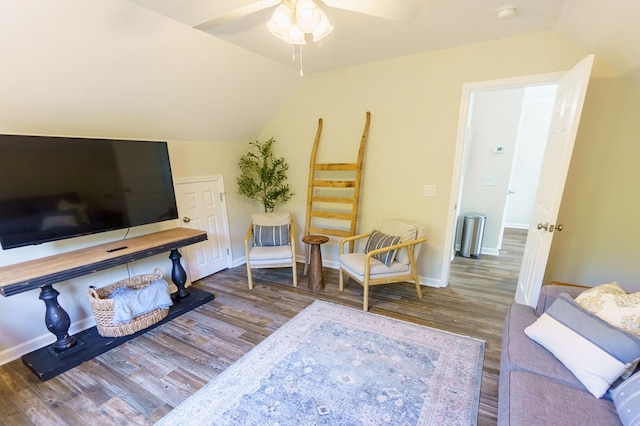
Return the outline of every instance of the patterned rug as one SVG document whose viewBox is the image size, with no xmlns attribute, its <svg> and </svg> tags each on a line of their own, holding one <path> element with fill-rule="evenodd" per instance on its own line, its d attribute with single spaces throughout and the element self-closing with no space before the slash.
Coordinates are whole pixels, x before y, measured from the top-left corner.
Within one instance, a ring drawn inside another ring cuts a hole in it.
<svg viewBox="0 0 640 426">
<path fill-rule="evenodd" d="M 483 341 L 405 322 L 322 301 L 315 301 L 218 376 L 160 420 L 157 425 L 433 425 L 476 425 L 484 351 Z"/>
</svg>

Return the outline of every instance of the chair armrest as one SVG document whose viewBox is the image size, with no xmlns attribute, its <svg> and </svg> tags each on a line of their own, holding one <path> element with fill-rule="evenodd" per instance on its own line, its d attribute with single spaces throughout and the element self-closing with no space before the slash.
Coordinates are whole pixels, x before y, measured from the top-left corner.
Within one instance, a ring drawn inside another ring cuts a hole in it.
<svg viewBox="0 0 640 426">
<path fill-rule="evenodd" d="M 394 250 L 399 249 L 405 247 L 414 246 L 423 243 L 427 241 L 427 237 L 424 237 L 416 239 L 410 240 L 404 242 L 374 250 L 369 251 L 366 256 L 368 261 L 371 257 L 377 254 Z"/>
<path fill-rule="evenodd" d="M 289 239 L 289 245 L 291 246 L 292 252 L 293 260 L 295 263 L 296 253 L 296 239 L 295 226 L 293 217 L 291 217 L 289 225 L 289 234 L 290 232 Z"/>
<path fill-rule="evenodd" d="M 368 233 L 360 234 L 348 237 L 346 237 L 340 241 L 339 254 L 344 254 L 343 248 L 346 243 L 352 241 L 353 241 L 367 237 L 371 236 L 371 232 Z"/>
<path fill-rule="evenodd" d="M 551 281 L 548 285 L 556 285 L 574 287 L 585 288 L 585 289 L 590 287 L 588 286 L 570 283 L 561 282 L 557 281 Z"/>
</svg>

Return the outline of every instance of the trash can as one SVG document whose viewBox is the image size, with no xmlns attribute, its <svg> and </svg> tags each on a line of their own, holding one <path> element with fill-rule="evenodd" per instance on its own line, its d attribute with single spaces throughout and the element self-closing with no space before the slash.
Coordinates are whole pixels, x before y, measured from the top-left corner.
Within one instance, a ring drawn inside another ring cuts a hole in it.
<svg viewBox="0 0 640 426">
<path fill-rule="evenodd" d="M 479 213 L 469 213 L 464 216 L 464 220 L 462 234 L 460 252 L 460 256 L 478 259 L 481 253 L 484 230 L 486 219 L 486 215 Z"/>
</svg>

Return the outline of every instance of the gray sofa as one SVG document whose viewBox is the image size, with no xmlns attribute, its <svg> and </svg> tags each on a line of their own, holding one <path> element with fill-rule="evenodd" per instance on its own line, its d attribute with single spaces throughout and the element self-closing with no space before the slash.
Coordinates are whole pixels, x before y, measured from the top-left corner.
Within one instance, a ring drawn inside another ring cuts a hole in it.
<svg viewBox="0 0 640 426">
<path fill-rule="evenodd" d="M 562 363 L 543 347 L 531 339 L 524 333 L 524 329 L 533 323 L 553 302 L 560 293 L 566 293 L 575 298 L 585 288 L 557 285 L 549 285 L 542 288 L 537 308 L 513 303 L 507 313 L 503 333 L 500 369 L 498 425 L 564 425 L 621 425 L 616 409 L 612 401 L 604 397 L 600 399 L 595 398 Z"/>
</svg>

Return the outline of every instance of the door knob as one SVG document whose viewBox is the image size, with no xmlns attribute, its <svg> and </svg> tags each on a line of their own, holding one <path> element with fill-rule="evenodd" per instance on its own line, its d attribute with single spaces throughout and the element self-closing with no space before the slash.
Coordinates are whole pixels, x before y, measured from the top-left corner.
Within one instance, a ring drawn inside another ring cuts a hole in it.
<svg viewBox="0 0 640 426">
<path fill-rule="evenodd" d="M 537 226 L 537 228 L 538 230 L 543 229 L 546 231 L 549 229 L 549 224 L 547 223 L 544 224 L 540 223 Z"/>
<path fill-rule="evenodd" d="M 558 225 L 557 226 L 556 224 L 555 229 L 560 232 L 561 231 L 563 230 L 563 225 L 561 224 Z"/>
<path fill-rule="evenodd" d="M 191 219 L 190 218 L 185 216 L 186 217 L 182 217 L 184 218 L 182 219 L 184 223 L 186 223 L 190 222 Z"/>
</svg>

